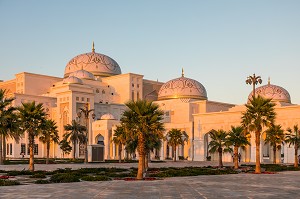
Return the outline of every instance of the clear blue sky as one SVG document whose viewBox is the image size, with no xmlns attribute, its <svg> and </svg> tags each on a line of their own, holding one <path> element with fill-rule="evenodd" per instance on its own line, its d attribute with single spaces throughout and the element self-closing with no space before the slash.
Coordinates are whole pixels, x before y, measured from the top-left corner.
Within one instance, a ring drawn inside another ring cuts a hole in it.
<svg viewBox="0 0 300 199">
<path fill-rule="evenodd" d="M 293 103 L 300 103 L 300 0 L 293 0 L 218 0 L 150 0 L 112 0 L 108 1 L 60 0 L 47 1 L 33 0 L 0 0 L 0 79 L 6 80 L 14 78 L 14 74 L 24 71 L 62 77 L 65 66 L 70 59 L 79 54 L 91 51 L 91 45 L 94 40 L 96 52 L 105 54 L 116 60 L 121 67 L 123 73 L 131 72 L 143 74 L 146 79 L 165 81 L 181 76 L 181 67 L 184 67 L 186 77 L 195 79 L 205 86 L 210 100 L 241 104 L 246 102 L 247 97 L 251 90 L 251 86 L 245 84 L 246 77 L 254 73 L 261 75 L 265 84 L 270 75 L 271 83 L 284 87 L 289 91 Z"/>
</svg>

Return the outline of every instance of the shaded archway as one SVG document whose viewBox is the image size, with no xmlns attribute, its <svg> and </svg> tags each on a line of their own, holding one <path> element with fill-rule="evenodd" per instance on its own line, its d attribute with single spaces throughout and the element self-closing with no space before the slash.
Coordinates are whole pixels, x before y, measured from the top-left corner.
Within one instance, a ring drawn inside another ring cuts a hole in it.
<svg viewBox="0 0 300 199">
<path fill-rule="evenodd" d="M 105 145 L 104 142 L 104 137 L 100 134 L 98 134 L 95 138 L 95 142 L 96 144 Z"/>
<path fill-rule="evenodd" d="M 206 133 L 204 136 L 204 161 L 208 161 L 212 160 L 212 155 L 209 151 L 209 143 L 211 140 L 209 134 L 210 133 Z"/>
<path fill-rule="evenodd" d="M 264 163 L 270 163 L 271 161 L 271 154 L 270 156 L 271 152 L 271 148 L 269 143 L 265 143 L 266 135 L 265 131 L 263 134 L 262 132 L 261 139 L 261 162 Z"/>
</svg>

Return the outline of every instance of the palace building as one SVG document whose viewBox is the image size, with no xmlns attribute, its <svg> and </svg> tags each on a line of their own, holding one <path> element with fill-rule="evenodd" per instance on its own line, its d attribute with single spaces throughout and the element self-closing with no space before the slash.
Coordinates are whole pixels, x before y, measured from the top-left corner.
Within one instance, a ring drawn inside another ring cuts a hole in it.
<svg viewBox="0 0 300 199">
<path fill-rule="evenodd" d="M 211 129 L 222 129 L 228 131 L 231 127 L 240 125 L 242 112 L 246 110 L 244 105 L 239 105 L 209 100 L 205 87 L 198 81 L 184 76 L 183 70 L 180 76 L 165 83 L 152 80 L 144 79 L 143 75 L 131 73 L 122 74 L 121 69 L 117 62 L 108 56 L 95 52 L 94 45 L 91 52 L 77 55 L 66 64 L 65 71 L 61 78 L 38 74 L 23 72 L 16 74 L 14 79 L 0 82 L 0 88 L 8 91 L 6 96 L 15 97 L 14 106 L 20 106 L 22 102 L 36 101 L 38 103 L 42 103 L 49 117 L 57 123 L 60 139 L 64 133 L 64 125 L 69 124 L 73 120 L 78 120 L 89 127 L 88 140 L 89 162 L 102 161 L 106 159 L 118 159 L 118 146 L 111 142 L 116 127 L 119 123 L 122 114 L 126 108 L 125 103 L 130 100 L 145 99 L 153 101 L 158 104 L 164 112 L 164 121 L 166 133 L 173 128 L 181 129 L 189 135 L 189 142 L 182 146 L 178 147 L 177 155 L 191 161 L 205 161 L 209 156 L 213 160 L 217 160 L 218 155 L 208 153 L 208 144 L 210 140 L 208 133 Z M 275 108 L 277 114 L 276 123 L 286 129 L 300 123 L 300 105 L 292 104 L 290 94 L 283 88 L 269 83 L 255 89 L 256 94 L 270 99 L 277 104 Z M 29 158 L 28 141 L 26 133 L 18 143 L 8 137 L 6 141 L 7 158 L 20 158 L 20 154 L 24 153 Z M 278 150 L 277 161 L 291 164 L 294 160 L 294 147 L 283 143 L 281 150 Z M 252 145 L 240 150 L 243 162 L 255 162 L 255 138 L 253 134 L 250 139 Z M 167 141 L 163 141 L 161 149 L 154 152 L 152 158 L 166 159 L 173 157 L 172 147 L 167 145 Z M 261 149 L 261 161 L 267 163 L 273 161 L 272 149 L 269 145 L 264 143 L 265 134 L 262 134 Z M 37 139 L 34 152 L 36 157 L 46 157 L 46 146 Z M 51 144 L 50 157 L 55 158 L 62 158 L 63 154 L 58 144 Z M 94 118 L 91 114 L 88 119 L 78 116 L 80 108 L 94 109 Z M 84 158 L 84 146 L 78 145 L 76 157 Z M 231 154 L 224 154 L 224 161 L 232 161 Z"/>
</svg>

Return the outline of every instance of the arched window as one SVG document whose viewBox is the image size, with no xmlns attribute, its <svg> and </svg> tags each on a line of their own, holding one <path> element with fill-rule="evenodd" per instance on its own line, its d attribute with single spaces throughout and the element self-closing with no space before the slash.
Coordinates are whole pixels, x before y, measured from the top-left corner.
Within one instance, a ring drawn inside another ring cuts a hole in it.
<svg viewBox="0 0 300 199">
<path fill-rule="evenodd" d="M 99 144 L 104 145 L 104 137 L 100 134 L 96 136 L 96 143 Z"/>
</svg>

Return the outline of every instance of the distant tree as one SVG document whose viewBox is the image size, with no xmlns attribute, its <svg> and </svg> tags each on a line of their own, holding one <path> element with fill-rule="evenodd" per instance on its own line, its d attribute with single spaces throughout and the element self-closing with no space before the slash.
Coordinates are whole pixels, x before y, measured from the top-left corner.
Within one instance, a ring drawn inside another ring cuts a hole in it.
<svg viewBox="0 0 300 199">
<path fill-rule="evenodd" d="M 0 89 L 0 164 L 3 164 L 3 160 L 7 159 L 6 158 L 6 139 L 8 136 L 16 140 L 17 142 L 19 139 L 19 137 L 22 132 L 21 132 L 19 127 L 18 118 L 16 114 L 16 108 L 12 107 L 12 103 L 14 99 L 14 98 L 5 96 L 7 92 L 6 90 Z"/>
<path fill-rule="evenodd" d="M 50 163 L 49 162 L 49 158 L 50 146 L 51 142 L 56 143 L 60 142 L 59 141 L 59 139 L 57 127 L 55 121 L 48 119 L 46 119 L 42 126 L 41 134 L 40 135 L 39 140 L 45 144 L 46 144 L 46 164 Z"/>
<path fill-rule="evenodd" d="M 272 126 L 264 132 L 266 133 L 265 144 L 269 143 L 273 148 L 273 163 L 276 164 L 276 151 L 281 149 L 281 144 L 284 142 L 285 138 L 284 130 L 281 127 L 281 125 L 276 125 Z"/>
<path fill-rule="evenodd" d="M 167 133 L 166 138 L 167 140 L 169 145 L 171 145 L 174 152 L 174 161 L 176 161 L 176 150 L 178 145 L 182 145 L 185 143 L 183 142 L 188 142 L 188 140 L 189 136 L 187 135 L 185 131 L 181 131 L 180 129 L 172 129 Z"/>
<path fill-rule="evenodd" d="M 237 169 L 238 169 L 239 166 L 238 161 L 238 149 L 241 147 L 243 147 L 250 144 L 248 140 L 246 131 L 244 131 L 243 127 L 239 126 L 236 127 L 232 126 L 231 125 L 231 130 L 229 131 L 227 139 L 229 143 L 229 145 L 234 147 L 234 151 L 233 155 L 234 161 L 234 168 Z"/>
<path fill-rule="evenodd" d="M 222 130 L 214 130 L 214 129 L 209 132 L 209 137 L 210 135 L 211 140 L 209 143 L 209 152 L 214 153 L 214 152 L 218 152 L 219 156 L 219 168 L 223 167 L 222 156 L 223 152 L 231 152 L 232 150 L 229 146 L 229 144 L 227 138 L 228 133 L 226 131 Z"/>
<path fill-rule="evenodd" d="M 63 155 L 63 159 L 65 154 L 70 154 L 71 150 L 72 152 L 72 147 L 71 147 L 69 142 L 65 139 L 61 140 L 59 143 L 61 151 L 62 149 Z"/>
<path fill-rule="evenodd" d="M 294 167 L 298 167 L 298 149 L 300 145 L 300 131 L 298 125 L 294 125 L 293 128 L 294 129 L 289 128 L 287 129 L 288 133 L 287 132 L 285 142 L 290 144 L 288 145 L 290 146 L 291 144 L 294 145 L 294 152 L 295 150 L 294 157 Z"/>
<path fill-rule="evenodd" d="M 86 136 L 85 131 L 87 130 L 85 126 L 82 125 L 74 120 L 72 120 L 72 123 L 64 126 L 64 130 L 67 132 L 64 135 L 64 139 L 68 141 L 70 140 L 72 142 L 73 146 L 73 159 L 76 159 L 76 147 L 78 143 L 85 143 L 86 139 Z"/>
<path fill-rule="evenodd" d="M 112 142 L 118 145 L 118 151 L 119 163 L 121 163 L 122 159 L 122 149 L 123 145 L 126 145 L 127 139 L 126 133 L 124 129 L 125 128 L 121 126 L 117 126 L 117 127 L 114 132 L 114 135 L 112 139 Z"/>
</svg>

